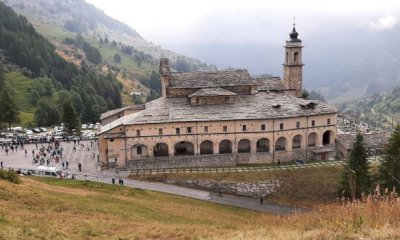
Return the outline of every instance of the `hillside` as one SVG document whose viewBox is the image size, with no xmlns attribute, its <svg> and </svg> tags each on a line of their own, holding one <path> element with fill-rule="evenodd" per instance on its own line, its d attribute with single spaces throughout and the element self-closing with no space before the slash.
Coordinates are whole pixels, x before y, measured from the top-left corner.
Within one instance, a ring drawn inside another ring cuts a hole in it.
<svg viewBox="0 0 400 240">
<path fill-rule="evenodd" d="M 304 239 L 399 239 L 399 202 L 395 199 L 367 201 L 354 204 L 341 203 L 315 206 L 315 210 L 290 216 L 276 216 L 177 196 L 101 183 L 45 178 L 22 178 L 22 184 L 14 184 L 0 179 L 0 239 L 166 239 Z"/>
<path fill-rule="evenodd" d="M 81 118 L 85 122 L 97 122 L 100 114 L 108 109 L 113 109 L 121 106 L 122 101 L 120 96 L 121 86 L 117 81 L 114 74 L 110 70 L 106 73 L 100 73 L 91 65 L 83 62 L 78 66 L 66 61 L 56 53 L 55 48 L 47 39 L 37 32 L 25 17 L 17 15 L 11 8 L 0 2 L 0 74 L 5 86 L 1 94 L 10 96 L 16 102 L 16 106 L 21 112 L 21 117 L 27 117 L 31 119 L 20 119 L 26 121 L 28 126 L 34 123 L 47 126 L 61 122 L 62 107 L 65 101 L 70 99 Z M 32 119 L 33 114 L 36 119 Z M 99 57 L 100 55 L 93 55 Z"/>
<path fill-rule="evenodd" d="M 342 113 L 371 124 L 388 129 L 392 129 L 392 124 L 395 126 L 400 123 L 400 85 L 389 90 L 366 97 L 359 100 L 350 101 L 343 104 L 340 107 Z"/>
<path fill-rule="evenodd" d="M 151 75 L 153 71 L 158 72 L 159 57 L 166 57 L 170 58 L 172 67 L 179 71 L 186 71 L 214 68 L 195 59 L 183 56 L 155 45 L 145 40 L 134 30 L 125 24 L 114 19 L 108 16 L 102 11 L 87 3 L 83 0 L 68 0 L 64 1 L 50 0 L 34 0 L 30 1 L 18 0 L 2 0 L 16 11 L 29 19 L 38 31 L 48 38 L 57 48 L 59 53 L 64 53 L 66 59 L 73 61 L 77 61 L 70 56 L 82 55 L 76 49 L 72 49 L 64 43 L 66 38 L 74 38 L 79 34 L 89 43 L 94 47 L 98 49 L 102 56 L 102 63 L 96 63 L 101 69 L 103 65 L 113 66 L 119 74 L 125 89 L 125 93 L 136 91 L 143 92 L 146 96 L 149 91 L 147 88 L 160 91 L 149 83 Z M 120 57 L 122 61 L 116 61 L 114 57 L 117 53 Z"/>
</svg>

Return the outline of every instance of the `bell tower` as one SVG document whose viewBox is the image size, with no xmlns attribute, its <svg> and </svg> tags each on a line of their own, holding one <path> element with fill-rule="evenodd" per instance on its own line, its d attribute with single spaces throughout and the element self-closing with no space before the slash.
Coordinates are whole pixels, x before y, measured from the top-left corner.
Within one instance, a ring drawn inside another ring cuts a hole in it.
<svg viewBox="0 0 400 240">
<path fill-rule="evenodd" d="M 302 97 L 302 75 L 303 71 L 302 54 L 302 50 L 303 46 L 301 45 L 302 41 L 297 38 L 298 34 L 295 28 L 295 23 L 293 23 L 293 27 L 292 31 L 289 35 L 290 39 L 286 41 L 286 45 L 284 46 L 285 50 L 285 60 L 283 65 L 284 67 L 283 80 L 286 90 L 291 93 L 297 97 Z"/>
</svg>

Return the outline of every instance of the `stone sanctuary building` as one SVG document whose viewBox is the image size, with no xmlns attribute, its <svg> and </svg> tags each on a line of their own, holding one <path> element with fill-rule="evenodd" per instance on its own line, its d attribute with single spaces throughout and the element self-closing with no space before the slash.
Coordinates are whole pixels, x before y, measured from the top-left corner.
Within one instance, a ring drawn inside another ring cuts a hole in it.
<svg viewBox="0 0 400 240">
<path fill-rule="evenodd" d="M 232 70 L 182 73 L 171 71 L 167 59 L 160 59 L 159 73 L 162 77 L 162 97 L 145 104 L 144 109 L 117 119 L 102 126 L 99 136 L 100 161 L 104 166 L 113 167 L 115 163 L 119 167 L 132 169 L 145 168 L 223 166 L 232 166 L 239 163 L 275 163 L 300 159 L 326 159 L 334 156 L 335 150 L 337 115 L 337 109 L 322 102 L 302 99 L 302 43 L 294 26 L 289 38 L 286 42 L 283 80 L 277 77 L 265 78 L 252 78 L 246 70 Z"/>
</svg>

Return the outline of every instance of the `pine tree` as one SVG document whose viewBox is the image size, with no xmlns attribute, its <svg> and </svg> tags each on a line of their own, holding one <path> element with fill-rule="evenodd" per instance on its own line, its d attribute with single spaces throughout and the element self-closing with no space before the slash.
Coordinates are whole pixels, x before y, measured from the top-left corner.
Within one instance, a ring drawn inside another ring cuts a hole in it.
<svg viewBox="0 0 400 240">
<path fill-rule="evenodd" d="M 8 123 L 8 126 L 11 127 L 11 123 L 13 123 L 17 122 L 19 113 L 16 105 L 12 98 L 10 96 L 7 90 L 3 89 L 0 93 L 0 122 L 3 122 Z"/>
<path fill-rule="evenodd" d="M 80 132 L 80 126 L 79 119 L 75 110 L 70 100 L 66 100 L 64 104 L 63 118 L 65 130 L 68 135 L 72 135 L 77 134 Z"/>
<path fill-rule="evenodd" d="M 395 129 L 391 136 L 389 140 L 389 146 L 385 151 L 384 158 L 379 170 L 381 183 L 383 187 L 391 189 L 395 187 L 400 190 L 400 124 Z"/>
<path fill-rule="evenodd" d="M 347 168 L 346 166 L 342 181 L 342 186 L 345 196 L 355 198 L 360 198 L 362 193 L 368 193 L 370 190 L 372 181 L 370 175 L 368 171 L 367 153 L 362 135 L 359 132 L 356 137 L 356 141 L 353 144 Z"/>
</svg>

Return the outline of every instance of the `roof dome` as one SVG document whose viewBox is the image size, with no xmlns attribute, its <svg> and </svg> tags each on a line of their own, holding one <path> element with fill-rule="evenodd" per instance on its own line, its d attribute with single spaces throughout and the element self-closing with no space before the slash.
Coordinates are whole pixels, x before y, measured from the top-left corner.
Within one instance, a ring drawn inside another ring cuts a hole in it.
<svg viewBox="0 0 400 240">
<path fill-rule="evenodd" d="M 298 40 L 297 37 L 298 37 L 298 33 L 296 31 L 295 26 L 294 24 L 292 31 L 289 35 L 291 40 Z"/>
</svg>

